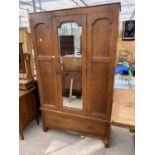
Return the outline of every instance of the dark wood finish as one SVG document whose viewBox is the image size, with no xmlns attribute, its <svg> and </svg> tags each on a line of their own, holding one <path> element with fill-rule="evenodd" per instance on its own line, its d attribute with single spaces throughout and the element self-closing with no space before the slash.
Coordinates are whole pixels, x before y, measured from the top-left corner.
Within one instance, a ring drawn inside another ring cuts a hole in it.
<svg viewBox="0 0 155 155">
<path fill-rule="evenodd" d="M 25 79 L 19 79 L 19 89 L 22 90 L 27 90 L 33 87 L 34 87 L 34 80 L 31 78 L 27 78 Z"/>
<path fill-rule="evenodd" d="M 113 4 L 109 4 L 89 7 L 68 9 L 62 10 L 45 12 L 41 13 L 30 14 L 30 23 L 32 31 L 33 44 L 34 44 L 37 69 L 38 80 L 41 103 L 41 108 L 43 116 L 43 129 L 52 128 L 52 127 L 75 131 L 85 134 L 94 135 L 102 138 L 106 146 L 109 146 L 110 124 L 112 106 L 114 73 L 116 54 L 116 49 L 118 30 L 118 19 L 120 7 L 120 3 L 115 3 Z M 62 98 L 62 76 L 60 55 L 58 37 L 58 30 L 64 22 L 74 22 L 82 27 L 82 46 L 81 50 L 82 56 L 82 65 L 81 69 L 82 73 L 82 92 L 83 106 L 82 110 L 78 110 L 66 108 L 63 107 Z"/>
<path fill-rule="evenodd" d="M 19 45 L 19 72 L 21 73 L 25 73 L 26 71 L 25 67 L 24 56 L 23 51 L 22 42 L 20 42 Z"/>
<path fill-rule="evenodd" d="M 39 124 L 39 120 L 37 111 L 36 106 L 35 95 L 34 93 L 36 88 L 34 86 L 33 88 L 23 91 L 25 90 L 20 90 L 19 93 L 19 121 L 20 119 L 19 126 L 19 130 L 21 137 L 22 141 L 24 138 L 23 129 L 34 119 L 36 119 L 37 123 L 38 124 Z"/>
<path fill-rule="evenodd" d="M 74 54 L 74 36 L 70 36 L 72 35 L 68 36 L 60 36 L 60 49 L 62 57 L 64 55 L 69 55 Z"/>
</svg>

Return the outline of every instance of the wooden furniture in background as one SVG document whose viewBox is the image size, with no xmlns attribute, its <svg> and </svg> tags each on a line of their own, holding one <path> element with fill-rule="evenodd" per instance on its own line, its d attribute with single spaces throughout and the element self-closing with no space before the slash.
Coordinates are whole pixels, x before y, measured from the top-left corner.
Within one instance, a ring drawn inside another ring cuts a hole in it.
<svg viewBox="0 0 155 155">
<path fill-rule="evenodd" d="M 88 135 L 96 136 L 102 138 L 106 146 L 109 146 L 110 126 L 113 97 L 113 89 L 114 75 L 117 39 L 118 33 L 118 20 L 120 8 L 120 3 L 113 3 L 115 4 L 110 4 L 69 9 L 30 14 L 30 22 L 32 33 L 33 45 L 34 45 L 37 70 L 37 76 L 39 87 L 39 92 L 41 101 L 42 119 L 44 132 L 49 128 L 58 128 L 77 132 Z M 61 24 L 67 22 L 76 22 L 82 29 L 82 67 L 82 98 L 83 106 L 81 110 L 63 107 L 62 91 L 61 84 L 62 80 L 59 45 L 58 30 L 61 26 Z"/>
<path fill-rule="evenodd" d="M 34 75 L 34 69 L 33 71 L 34 66 L 32 56 L 32 46 L 31 33 L 29 28 L 25 27 L 21 28 L 19 28 L 19 39 L 21 43 L 22 41 L 23 46 L 22 44 L 23 48 L 23 52 L 24 54 L 26 53 L 27 55 L 27 52 L 30 56 L 30 60 L 31 74 Z M 21 73 L 19 74 L 20 78 L 27 78 L 27 74 Z"/>
<path fill-rule="evenodd" d="M 24 57 L 26 68 L 27 79 L 28 78 L 32 78 L 33 77 L 32 73 L 31 62 L 31 54 L 27 53 L 24 53 Z"/>
<path fill-rule="evenodd" d="M 112 112 L 112 116 L 111 120 L 112 124 L 121 127 L 128 128 L 131 130 L 129 131 L 134 131 L 135 127 L 135 92 L 134 90 L 120 89 L 115 89 L 114 92 L 114 100 Z"/>
<path fill-rule="evenodd" d="M 26 72 L 24 59 L 23 46 L 22 44 L 24 43 L 20 42 L 19 43 L 19 72 L 21 73 L 25 73 Z"/>
<path fill-rule="evenodd" d="M 61 55 L 70 55 L 74 54 L 74 36 L 70 35 L 71 36 L 60 36 L 60 43 Z"/>
<path fill-rule="evenodd" d="M 31 61 L 31 57 L 32 55 L 28 53 L 23 53 L 23 62 L 25 66 L 25 71 L 24 72 L 20 72 L 19 77 L 20 78 L 24 78 L 22 79 L 29 78 L 33 78 L 33 73 L 32 75 L 33 70 L 32 72 Z"/>
<path fill-rule="evenodd" d="M 33 119 L 36 119 L 38 125 L 39 124 L 39 120 L 36 106 L 35 93 L 35 89 L 36 89 L 34 86 L 33 88 L 23 91 L 25 90 L 19 90 L 19 121 L 20 119 L 19 125 L 19 129 L 22 141 L 23 139 L 24 141 L 24 137 L 23 130 Z"/>
<path fill-rule="evenodd" d="M 20 36 L 19 37 L 21 43 L 19 43 L 19 58 L 20 58 L 19 63 L 20 65 L 20 60 L 22 60 L 23 65 L 25 68 L 24 72 L 20 72 L 19 79 L 19 120 L 20 120 L 19 125 L 19 129 L 21 137 L 21 139 L 24 139 L 23 129 L 34 119 L 36 119 L 37 123 L 39 123 L 38 114 L 36 104 L 36 97 L 37 91 L 35 87 L 34 87 L 33 70 L 31 58 L 32 52 L 32 45 L 30 33 L 28 33 L 27 28 L 20 28 L 19 33 Z M 21 50 L 22 52 L 22 57 L 20 57 L 21 54 Z"/>
<path fill-rule="evenodd" d="M 31 34 L 28 28 L 24 27 L 23 28 L 19 28 L 19 39 L 21 43 L 22 41 L 23 45 L 23 49 L 24 53 L 27 53 L 32 54 L 32 45 Z"/>
<path fill-rule="evenodd" d="M 33 87 L 34 87 L 34 79 L 32 78 L 27 78 L 25 79 L 19 79 L 19 89 L 22 90 L 27 90 Z"/>
<path fill-rule="evenodd" d="M 25 73 L 23 74 L 27 75 L 21 78 L 21 76 L 19 76 L 19 88 L 22 89 L 27 90 L 32 87 L 34 86 L 34 82 L 32 72 L 30 58 L 31 60 L 31 54 L 27 53 L 23 53 L 22 44 L 23 43 L 19 43 L 19 72 L 21 73 Z"/>
</svg>

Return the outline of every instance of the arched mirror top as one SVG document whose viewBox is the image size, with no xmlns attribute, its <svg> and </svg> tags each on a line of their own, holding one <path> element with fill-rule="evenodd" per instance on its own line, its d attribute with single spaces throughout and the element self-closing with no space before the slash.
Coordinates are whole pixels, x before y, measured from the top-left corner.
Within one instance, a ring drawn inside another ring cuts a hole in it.
<svg viewBox="0 0 155 155">
<path fill-rule="evenodd" d="M 68 29 L 66 30 L 71 29 L 75 29 L 73 30 L 77 29 L 81 29 L 81 25 L 75 22 L 63 22 L 57 27 L 60 29 Z"/>
<path fill-rule="evenodd" d="M 60 25 L 62 26 L 58 28 L 59 43 L 59 47 L 61 55 L 81 55 L 81 45 L 82 31 L 82 27 L 80 26 L 75 22 L 66 22 Z"/>
</svg>

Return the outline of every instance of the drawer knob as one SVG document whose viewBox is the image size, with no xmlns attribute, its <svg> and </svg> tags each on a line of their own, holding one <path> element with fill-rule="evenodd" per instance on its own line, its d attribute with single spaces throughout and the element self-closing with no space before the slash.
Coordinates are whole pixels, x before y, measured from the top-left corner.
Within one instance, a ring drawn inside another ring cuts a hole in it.
<svg viewBox="0 0 155 155">
<path fill-rule="evenodd" d="M 94 126 L 90 125 L 88 125 L 88 129 L 92 129 L 90 130 L 94 129 Z"/>
<path fill-rule="evenodd" d="M 59 120 L 55 119 L 54 118 L 54 122 L 59 123 Z"/>
<path fill-rule="evenodd" d="M 56 71 L 56 74 L 59 75 L 60 75 L 60 73 L 57 69 Z"/>
</svg>

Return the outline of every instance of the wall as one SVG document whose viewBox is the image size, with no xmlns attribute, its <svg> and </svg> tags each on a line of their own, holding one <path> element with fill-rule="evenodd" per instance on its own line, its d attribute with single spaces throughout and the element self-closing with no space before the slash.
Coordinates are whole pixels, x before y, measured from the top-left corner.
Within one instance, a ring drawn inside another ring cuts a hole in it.
<svg viewBox="0 0 155 155">
<path fill-rule="evenodd" d="M 129 56 L 127 56 L 127 61 L 128 59 L 129 63 L 133 63 L 131 64 L 135 63 L 135 41 L 123 41 L 122 38 L 122 34 L 123 22 L 120 22 L 119 25 L 119 35 L 117 45 L 117 58 L 119 58 L 119 55 L 123 53 L 125 53 Z"/>
</svg>

